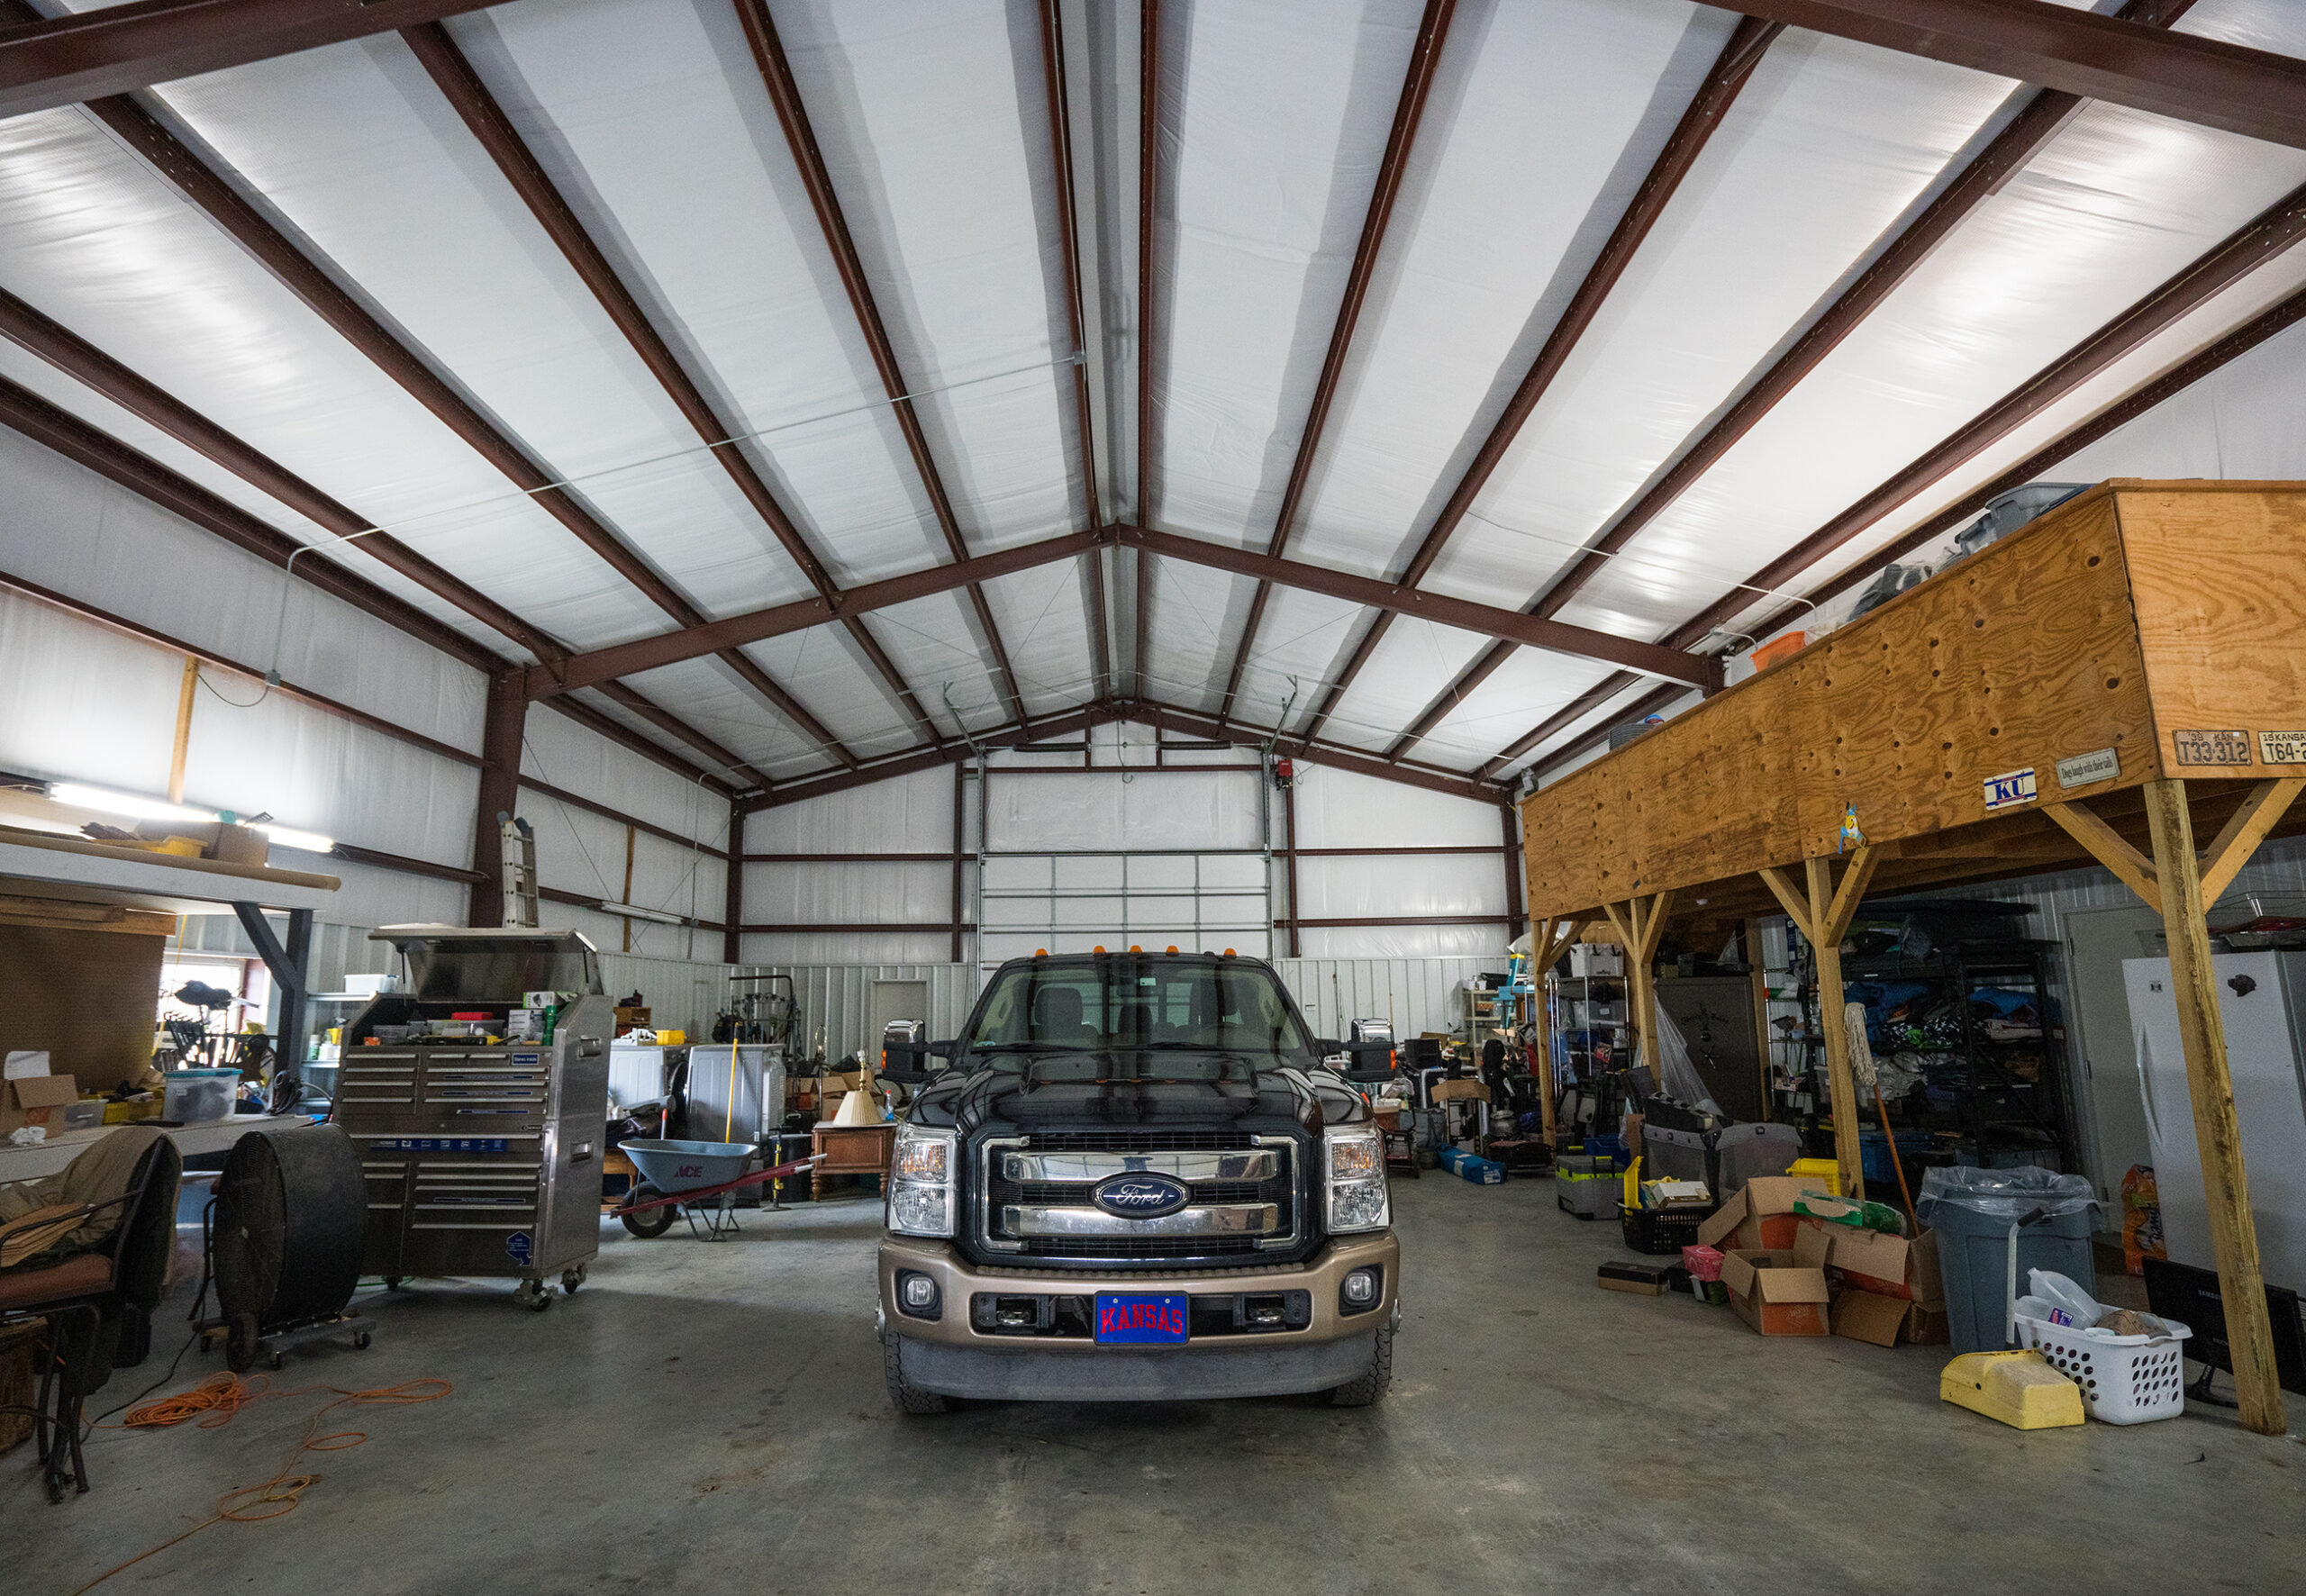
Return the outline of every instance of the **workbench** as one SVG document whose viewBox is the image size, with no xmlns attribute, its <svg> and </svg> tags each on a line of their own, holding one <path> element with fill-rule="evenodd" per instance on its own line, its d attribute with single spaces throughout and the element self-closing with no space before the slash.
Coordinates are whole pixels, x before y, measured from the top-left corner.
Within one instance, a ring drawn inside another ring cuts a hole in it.
<svg viewBox="0 0 2306 1596">
<path fill-rule="evenodd" d="M 1987 881 L 2099 863 L 2165 916 L 2229 1324 L 2253 1319 L 2235 1356 L 2246 1424 L 2282 1434 L 2281 1408 L 2202 913 L 2265 838 L 2306 830 L 2306 483 L 2115 480 L 2089 490 L 1984 550 L 1522 802 L 1529 909 L 1543 965 L 1604 917 L 1628 948 L 1633 1015 L 1648 1063 L 1657 1065 L 1653 960 L 1669 920 L 1706 939 L 1753 915 L 1784 911 L 1816 949 L 1830 1096 L 1846 1192 L 1862 1192 L 1855 1093 L 1842 1026 L 1841 940 L 1866 893 Z"/>
</svg>

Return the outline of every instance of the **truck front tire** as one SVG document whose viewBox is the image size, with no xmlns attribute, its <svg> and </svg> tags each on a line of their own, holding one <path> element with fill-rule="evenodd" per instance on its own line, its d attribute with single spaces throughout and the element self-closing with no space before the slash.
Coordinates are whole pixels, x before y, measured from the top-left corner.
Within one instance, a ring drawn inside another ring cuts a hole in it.
<svg viewBox="0 0 2306 1596">
<path fill-rule="evenodd" d="M 1376 1330 L 1370 1364 L 1356 1379 L 1330 1392 L 1331 1404 L 1341 1407 L 1365 1407 L 1375 1403 L 1385 1394 L 1391 1384 L 1394 1330 L 1387 1328 Z"/>
<path fill-rule="evenodd" d="M 946 1396 L 913 1386 L 904 1374 L 902 1365 L 900 1338 L 885 1332 L 880 1338 L 883 1351 L 885 1379 L 893 1403 L 900 1412 L 910 1415 L 934 1415 L 948 1412 L 951 1404 Z"/>
</svg>

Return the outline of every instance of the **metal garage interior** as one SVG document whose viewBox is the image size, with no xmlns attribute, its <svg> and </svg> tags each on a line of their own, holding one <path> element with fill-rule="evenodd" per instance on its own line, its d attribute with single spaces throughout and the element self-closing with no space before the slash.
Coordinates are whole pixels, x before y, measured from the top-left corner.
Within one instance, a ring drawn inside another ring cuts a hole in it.
<svg viewBox="0 0 2306 1596">
<path fill-rule="evenodd" d="M 383 928 L 500 928 L 516 898 L 598 949 L 596 991 L 702 1044 L 749 979 L 791 977 L 786 1085 L 878 1062 L 895 982 L 934 1040 L 959 1036 L 1004 963 L 1135 952 L 1270 964 L 1312 1038 L 1483 1038 L 1493 975 L 1541 1016 L 1554 954 L 1640 939 L 1578 899 L 1542 900 L 1522 805 L 1971 554 L 1981 517 L 2035 485 L 2306 482 L 2306 4 L 2265 0 L 0 0 L 0 840 L 47 803 L 270 833 L 268 869 L 334 888 L 238 911 L 160 894 L 169 979 L 235 977 L 250 1015 L 315 1047 L 354 1015 L 306 1003 L 408 976 Z M 1566 1221 L 1550 1178 L 1470 1181 L 1392 1181 L 1399 1342 L 1386 1401 L 964 1401 L 931 1425 L 892 1408 L 873 1326 L 885 1174 L 744 1216 L 730 1246 L 640 1241 L 607 1212 L 586 1289 L 532 1319 L 486 1281 L 361 1291 L 374 1346 L 296 1349 L 268 1389 L 364 1393 L 326 1418 L 369 1444 L 273 1473 L 319 1397 L 256 1401 L 231 1424 L 122 1426 L 115 1401 L 193 1388 L 222 1365 L 182 1344 L 202 1274 L 199 1202 L 188 1203 L 150 1357 L 87 1398 L 87 1492 L 51 1509 L 27 1441 L 0 1460 L 0 1546 L 32 1592 L 176 1578 L 197 1589 L 889 1590 L 1321 1590 L 1935 1591 L 2050 1583 L 2276 1589 L 2306 1574 L 2306 1459 L 2270 1377 L 2173 1423 L 2012 1434 L 1938 1398 L 1943 1347 L 1755 1338 L 1708 1297 L 1596 1291 L 1620 1229 Z M 2156 1156 L 2121 975 L 2164 923 L 2084 839 L 2068 858 L 1967 874 L 1931 901 L 2014 905 L 2064 1021 L 2063 1174 L 2120 1232 L 2128 1174 Z M 1683 967 L 1751 971 L 1766 1105 L 1771 1047 L 1809 1022 L 1785 973 L 1813 929 L 1767 899 L 1680 925 Z M 2306 904 L 2306 804 L 2273 812 L 2201 904 Z M 0 925 L 44 925 L 31 875 L 0 861 Z M 1561 1084 L 1553 1025 L 1536 1018 L 1522 1068 Z M 2262 645 L 2287 661 L 2306 632 L 2294 609 Z M 1757 804 L 1786 775 L 1717 771 Z M 0 969 L 0 1009 L 43 975 Z"/>
</svg>

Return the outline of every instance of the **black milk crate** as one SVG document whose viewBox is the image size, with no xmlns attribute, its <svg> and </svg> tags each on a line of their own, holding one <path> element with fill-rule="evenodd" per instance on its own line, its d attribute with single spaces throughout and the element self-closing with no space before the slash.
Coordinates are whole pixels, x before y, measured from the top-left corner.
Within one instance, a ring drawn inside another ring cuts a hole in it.
<svg viewBox="0 0 2306 1596">
<path fill-rule="evenodd" d="M 1625 1245 L 1639 1253 L 1655 1256 L 1678 1256 L 1684 1247 L 1696 1244 L 1698 1230 L 1715 1210 L 1693 1206 L 1661 1209 L 1630 1207 L 1621 1202 L 1617 1207 Z"/>
</svg>

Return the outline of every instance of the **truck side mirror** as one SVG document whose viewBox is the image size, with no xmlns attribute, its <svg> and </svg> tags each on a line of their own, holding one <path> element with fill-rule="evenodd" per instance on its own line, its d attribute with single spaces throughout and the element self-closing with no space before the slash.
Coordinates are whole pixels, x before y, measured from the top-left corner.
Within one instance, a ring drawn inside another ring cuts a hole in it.
<svg viewBox="0 0 2306 1596">
<path fill-rule="evenodd" d="M 927 1063 L 931 1048 L 922 1039 L 923 1023 L 918 1020 L 894 1020 L 885 1026 L 882 1040 L 880 1073 L 884 1080 L 908 1084 L 924 1083 L 929 1077 Z"/>
</svg>

